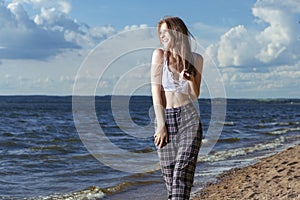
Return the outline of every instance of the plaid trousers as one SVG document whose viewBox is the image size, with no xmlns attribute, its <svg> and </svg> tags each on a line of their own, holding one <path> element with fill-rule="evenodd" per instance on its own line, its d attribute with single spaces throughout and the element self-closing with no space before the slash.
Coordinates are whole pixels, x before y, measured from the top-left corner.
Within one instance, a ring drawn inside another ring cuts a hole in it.
<svg viewBox="0 0 300 200">
<path fill-rule="evenodd" d="M 198 155 L 201 144 L 202 136 L 202 127 L 198 113 L 193 104 L 188 104 L 177 108 L 165 109 L 165 114 L 166 126 L 168 133 L 168 143 L 157 151 L 159 156 L 162 174 L 165 181 L 168 193 L 168 199 L 175 200 L 188 200 L 190 196 L 191 188 L 193 184 L 196 165 Z"/>
</svg>

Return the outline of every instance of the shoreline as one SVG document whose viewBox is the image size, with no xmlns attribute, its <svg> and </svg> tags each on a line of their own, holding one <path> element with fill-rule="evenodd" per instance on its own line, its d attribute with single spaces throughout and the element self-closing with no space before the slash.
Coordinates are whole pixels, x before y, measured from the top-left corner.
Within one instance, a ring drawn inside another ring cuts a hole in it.
<svg viewBox="0 0 300 200">
<path fill-rule="evenodd" d="M 265 200 L 274 199 L 300 199 L 300 144 L 288 148 L 271 156 L 260 159 L 257 163 L 241 168 L 234 168 L 219 175 L 216 182 L 207 184 L 202 190 L 193 195 L 193 200 L 203 200 L 220 199 L 227 200 L 237 199 L 241 200 L 256 199 L 267 199 Z"/>
</svg>

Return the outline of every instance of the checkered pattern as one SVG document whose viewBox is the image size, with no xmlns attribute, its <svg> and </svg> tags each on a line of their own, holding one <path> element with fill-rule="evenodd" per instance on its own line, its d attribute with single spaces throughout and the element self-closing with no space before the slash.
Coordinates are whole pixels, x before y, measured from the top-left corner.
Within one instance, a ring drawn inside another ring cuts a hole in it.
<svg viewBox="0 0 300 200">
<path fill-rule="evenodd" d="M 191 188 L 194 180 L 194 176 L 197 159 L 202 137 L 202 128 L 198 114 L 193 104 L 189 104 L 178 108 L 166 109 L 165 110 L 166 125 L 168 133 L 168 138 L 169 140 L 167 144 L 158 150 L 158 155 L 160 159 L 161 170 L 165 181 L 168 193 L 168 199 L 175 200 L 188 200 L 190 196 Z"/>
</svg>

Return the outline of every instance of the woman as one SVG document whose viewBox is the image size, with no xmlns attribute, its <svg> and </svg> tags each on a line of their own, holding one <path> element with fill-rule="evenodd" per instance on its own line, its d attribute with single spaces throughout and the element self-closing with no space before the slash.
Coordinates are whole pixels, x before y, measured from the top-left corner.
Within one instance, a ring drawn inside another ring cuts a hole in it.
<svg viewBox="0 0 300 200">
<path fill-rule="evenodd" d="M 200 93 L 201 76 L 203 64 L 203 60 L 202 56 L 191 51 L 190 37 L 191 35 L 183 21 L 177 17 L 167 17 L 158 22 L 158 35 L 163 48 L 159 48 L 154 51 L 152 56 L 151 77 L 151 88 L 154 108 L 156 119 L 156 125 L 154 137 L 154 142 L 157 148 L 162 172 L 167 187 L 168 195 L 168 199 L 189 199 L 194 178 L 194 174 L 202 137 L 202 129 L 198 113 L 192 102 L 197 100 Z"/>
</svg>

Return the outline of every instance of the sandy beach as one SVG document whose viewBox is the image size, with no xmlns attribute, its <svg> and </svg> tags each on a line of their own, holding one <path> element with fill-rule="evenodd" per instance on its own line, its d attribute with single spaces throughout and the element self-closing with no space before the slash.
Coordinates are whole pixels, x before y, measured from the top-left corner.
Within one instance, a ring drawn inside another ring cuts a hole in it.
<svg viewBox="0 0 300 200">
<path fill-rule="evenodd" d="M 300 199 L 300 145 L 296 145 L 272 156 L 264 158 L 255 164 L 244 168 L 238 168 L 227 171 L 219 176 L 216 183 L 210 184 L 200 191 L 192 200 L 202 200 L 206 199 L 213 200 L 225 200 L 229 199 L 240 200 L 252 199 L 263 200 L 271 200 Z"/>
</svg>

